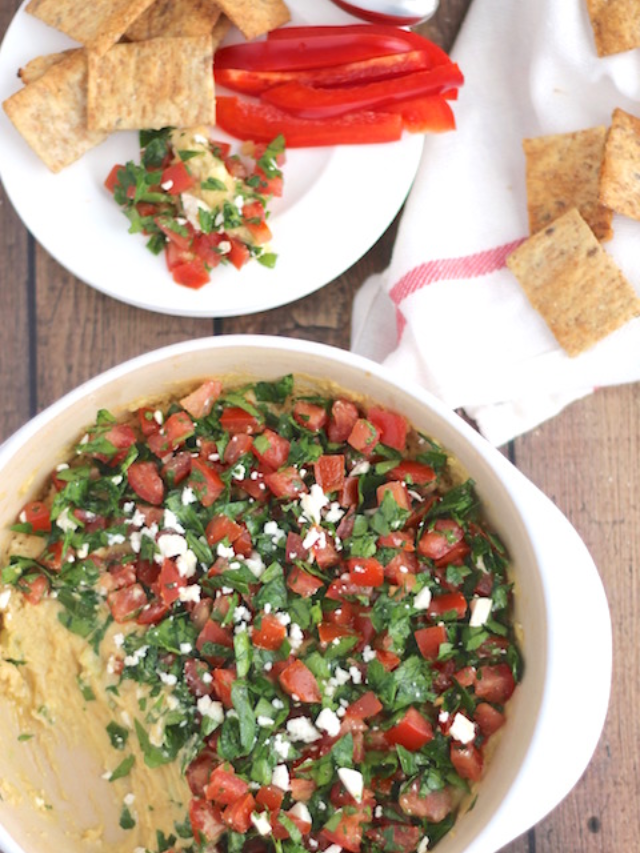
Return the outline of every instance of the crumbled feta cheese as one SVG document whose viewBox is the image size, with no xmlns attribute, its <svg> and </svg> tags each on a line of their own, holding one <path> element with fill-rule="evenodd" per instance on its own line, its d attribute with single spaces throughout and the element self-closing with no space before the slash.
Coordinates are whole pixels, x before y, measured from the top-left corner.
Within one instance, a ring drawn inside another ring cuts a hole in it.
<svg viewBox="0 0 640 853">
<path fill-rule="evenodd" d="M 469 621 L 470 627 L 479 627 L 485 624 L 490 617 L 493 603 L 491 598 L 481 597 L 476 597 L 470 603 L 470 607 L 471 613 Z"/>
<path fill-rule="evenodd" d="M 273 747 L 274 751 L 279 758 L 286 761 L 291 750 L 291 744 L 279 733 L 277 733 L 273 741 Z"/>
<path fill-rule="evenodd" d="M 174 184 L 173 180 L 168 179 L 160 184 L 160 185 L 163 190 L 167 191 L 171 190 Z"/>
<path fill-rule="evenodd" d="M 231 248 L 231 244 L 230 241 L 221 241 L 218 245 L 218 249 L 222 254 L 226 254 L 230 252 Z"/>
<path fill-rule="evenodd" d="M 195 553 L 189 549 L 177 558 L 176 563 L 177 570 L 181 577 L 190 578 L 196 574 L 197 561 L 197 557 Z"/>
<path fill-rule="evenodd" d="M 232 546 L 228 546 L 221 542 L 218 542 L 216 549 L 216 555 L 224 559 L 231 559 L 235 556 L 235 552 Z"/>
<path fill-rule="evenodd" d="M 377 655 L 376 651 L 367 644 L 363 649 L 362 653 L 363 661 L 366 663 L 368 663 L 375 659 Z"/>
<path fill-rule="evenodd" d="M 309 744 L 314 742 L 322 737 L 321 735 L 309 719 L 303 716 L 300 716 L 287 721 L 286 727 L 290 738 L 294 741 L 300 741 Z"/>
<path fill-rule="evenodd" d="M 11 596 L 12 590 L 9 588 L 0 593 L 0 611 L 3 611 L 7 609 Z"/>
<path fill-rule="evenodd" d="M 349 673 L 338 666 L 334 671 L 333 678 L 338 686 L 341 686 L 347 683 L 350 679 Z"/>
<path fill-rule="evenodd" d="M 454 717 L 453 722 L 449 730 L 451 737 L 463 744 L 471 743 L 475 738 L 476 731 L 474 723 L 458 711 Z"/>
<path fill-rule="evenodd" d="M 359 771 L 348 768 L 338 768 L 338 775 L 345 788 L 354 798 L 358 802 L 362 799 L 364 787 L 363 776 Z"/>
<path fill-rule="evenodd" d="M 272 831 L 271 823 L 266 813 L 259 813 L 253 812 L 250 816 L 251 822 L 259 835 L 264 836 L 270 835 Z"/>
<path fill-rule="evenodd" d="M 329 708 L 324 708 L 317 717 L 315 723 L 316 727 L 326 732 L 331 737 L 335 737 L 339 734 L 341 726 L 340 720 L 336 714 Z"/>
<path fill-rule="evenodd" d="M 193 503 L 197 500 L 195 493 L 191 487 L 185 487 L 181 494 L 181 502 L 183 506 L 186 506 Z"/>
<path fill-rule="evenodd" d="M 163 534 L 158 537 L 157 543 L 159 550 L 160 559 L 177 557 L 186 553 L 188 549 L 187 539 L 179 533 L 174 534 Z"/>
<path fill-rule="evenodd" d="M 197 584 L 193 584 L 179 589 L 179 599 L 183 602 L 191 602 L 198 603 L 201 599 L 201 587 Z"/>
<path fill-rule="evenodd" d="M 377 819 L 381 818 L 383 814 L 383 810 L 382 806 L 378 805 L 377 805 L 374 810 L 374 815 Z"/>
<path fill-rule="evenodd" d="M 330 505 L 328 510 L 325 515 L 325 520 L 331 523 L 337 523 L 343 516 L 345 512 L 341 507 L 338 502 L 332 502 Z"/>
<path fill-rule="evenodd" d="M 180 523 L 175 513 L 169 509 L 165 509 L 164 514 L 164 528 L 171 529 L 178 533 L 184 533 L 184 527 Z"/>
<path fill-rule="evenodd" d="M 79 521 L 69 514 L 70 510 L 69 507 L 64 507 L 56 519 L 56 525 L 65 533 L 74 531 L 79 525 Z"/>
<path fill-rule="evenodd" d="M 449 712 L 442 710 L 444 711 L 440 711 L 438 718 L 440 724 L 442 725 L 446 724 L 449 719 L 450 715 Z"/>
<path fill-rule="evenodd" d="M 289 614 L 284 612 L 278 612 L 274 615 L 280 623 L 284 626 L 288 626 L 291 622 L 291 618 Z"/>
<path fill-rule="evenodd" d="M 120 632 L 113 635 L 113 641 L 116 647 L 120 648 L 123 646 L 125 638 L 123 633 Z"/>
<path fill-rule="evenodd" d="M 233 619 L 235 623 L 243 622 L 247 622 L 251 620 L 251 612 L 243 605 L 239 605 L 234 608 L 233 614 Z"/>
<path fill-rule="evenodd" d="M 298 624 L 293 623 L 289 630 L 289 642 L 291 647 L 293 651 L 297 651 L 303 643 L 304 639 L 304 634 L 302 630 Z"/>
<path fill-rule="evenodd" d="M 308 808 L 303 802 L 297 802 L 288 812 L 303 821 L 303 822 L 311 824 L 312 822 L 312 818 Z"/>
<path fill-rule="evenodd" d="M 181 194 L 185 216 L 188 222 L 198 231 L 202 231 L 198 214 L 200 209 L 207 211 L 211 210 L 207 204 L 201 199 L 187 192 Z"/>
<path fill-rule="evenodd" d="M 352 665 L 349 669 L 349 673 L 354 684 L 360 684 L 362 681 L 362 674 L 360 670 L 356 666 Z"/>
<path fill-rule="evenodd" d="M 126 541 L 125 536 L 119 533 L 114 534 L 107 534 L 107 543 L 109 547 L 116 545 L 122 544 Z"/>
<path fill-rule="evenodd" d="M 131 655 L 127 655 L 124 660 L 125 666 L 132 667 L 137 666 L 139 663 L 146 655 L 149 647 L 147 646 L 143 646 L 138 649 L 134 651 Z"/>
<path fill-rule="evenodd" d="M 175 686 L 177 683 L 177 679 L 176 675 L 171 673 L 167 673 L 160 671 L 158 674 L 160 679 L 165 685 L 170 686 Z"/>
<path fill-rule="evenodd" d="M 276 521 L 271 520 L 266 522 L 263 528 L 264 535 L 270 536 L 273 544 L 277 545 L 286 538 L 286 534 L 278 525 Z"/>
<path fill-rule="evenodd" d="M 182 642 L 179 646 L 180 653 L 186 655 L 190 654 L 193 649 L 191 643 L 187 642 Z"/>
<path fill-rule="evenodd" d="M 424 836 L 420 841 L 417 847 L 417 853 L 427 853 L 429 845 L 429 840 L 427 836 Z"/>
<path fill-rule="evenodd" d="M 262 727 L 269 727 L 274 724 L 274 720 L 272 718 L 262 715 L 258 715 L 257 720 L 258 725 Z"/>
<path fill-rule="evenodd" d="M 197 710 L 203 717 L 207 717 L 220 725 L 224 720 L 224 710 L 221 702 L 212 700 L 210 696 L 206 695 L 199 698 L 197 702 Z"/>
<path fill-rule="evenodd" d="M 290 778 L 287 766 L 283 764 L 279 764 L 274 769 L 272 775 L 271 784 L 286 792 L 290 789 Z"/>
<path fill-rule="evenodd" d="M 323 530 L 317 527 L 312 527 L 308 532 L 303 540 L 302 547 L 307 550 L 311 549 L 314 545 L 319 544 L 321 548 L 326 547 L 326 536 Z"/>
<path fill-rule="evenodd" d="M 309 493 L 303 494 L 300 499 L 300 505 L 304 514 L 308 520 L 314 523 L 319 523 L 321 519 L 321 510 L 329 504 L 329 499 L 318 484 L 314 482 L 311 486 Z"/>
<path fill-rule="evenodd" d="M 246 467 L 241 463 L 239 463 L 232 469 L 231 474 L 232 478 L 236 480 L 241 480 L 245 479 L 246 475 Z"/>
<path fill-rule="evenodd" d="M 418 610 L 427 610 L 430 604 L 432 597 L 431 591 L 429 587 L 423 587 L 414 598 L 413 603 L 413 607 Z"/>
<path fill-rule="evenodd" d="M 79 560 L 83 560 L 86 559 L 89 553 L 89 547 L 88 543 L 84 543 L 77 549 L 76 555 Z"/>
<path fill-rule="evenodd" d="M 253 551 L 249 557 L 245 558 L 245 564 L 256 578 L 259 579 L 265 571 L 265 565 L 257 551 Z"/>
<path fill-rule="evenodd" d="M 354 476 L 359 476 L 368 473 L 371 467 L 370 463 L 366 460 L 361 460 L 354 466 L 350 473 Z"/>
<path fill-rule="evenodd" d="M 277 697 L 275 697 L 272 701 L 271 703 L 274 708 L 278 710 L 280 710 L 284 709 L 284 704 L 282 700 Z"/>
</svg>

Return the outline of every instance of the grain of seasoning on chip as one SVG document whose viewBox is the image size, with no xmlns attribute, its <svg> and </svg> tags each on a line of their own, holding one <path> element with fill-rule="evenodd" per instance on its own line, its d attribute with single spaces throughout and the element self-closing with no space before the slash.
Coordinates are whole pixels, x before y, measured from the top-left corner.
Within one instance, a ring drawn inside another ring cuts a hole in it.
<svg viewBox="0 0 640 853">
<path fill-rule="evenodd" d="M 602 57 L 630 50 L 640 46 L 640 0 L 585 0 L 592 27 L 598 55 Z"/>
<path fill-rule="evenodd" d="M 604 241 L 612 238 L 612 210 L 599 202 L 599 180 L 607 130 L 604 125 L 575 132 L 544 136 L 522 140 L 526 159 L 526 178 L 527 204 L 530 233 L 535 233 L 572 208 L 577 208 L 598 239 Z"/>
<path fill-rule="evenodd" d="M 577 210 L 573 209 L 563 215 L 546 228 L 531 237 L 507 258 L 507 266 L 515 275 L 532 305 L 541 315 L 557 340 L 569 356 L 577 356 L 635 317 L 640 316 L 640 299 L 615 263 L 603 248 Z"/>
<path fill-rule="evenodd" d="M 636 220 L 640 220 L 640 119 L 618 108 L 614 111 L 606 142 L 600 180 L 600 201 L 615 211 Z"/>
<path fill-rule="evenodd" d="M 152 0 L 69 0 L 31 0 L 25 10 L 99 54 L 103 53 L 116 43 L 138 16 L 154 1 Z"/>
<path fill-rule="evenodd" d="M 217 4 L 222 11 L 243 34 L 248 39 L 253 39 L 289 22 L 290 18 L 290 12 L 283 0 L 217 0 Z"/>
<path fill-rule="evenodd" d="M 53 65 L 41 76 L 3 102 L 4 110 L 18 131 L 51 171 L 58 172 L 79 158 L 106 138 L 106 134 L 98 130 L 88 130 L 86 123 L 87 102 L 86 98 L 87 68 L 85 52 L 79 49 Z"/>
<path fill-rule="evenodd" d="M 143 41 L 161 37 L 184 37 L 210 35 L 221 14 L 220 10 L 213 0 L 155 0 L 132 24 L 124 34 L 129 41 Z"/>
<path fill-rule="evenodd" d="M 163 38 L 149 41 L 116 45 L 104 55 L 89 54 L 88 109 L 88 124 L 90 128 L 108 131 L 131 129 L 160 129 L 167 126 L 184 127 L 215 123 L 215 105 L 212 67 L 213 59 L 212 40 L 210 36 L 187 38 Z"/>
</svg>

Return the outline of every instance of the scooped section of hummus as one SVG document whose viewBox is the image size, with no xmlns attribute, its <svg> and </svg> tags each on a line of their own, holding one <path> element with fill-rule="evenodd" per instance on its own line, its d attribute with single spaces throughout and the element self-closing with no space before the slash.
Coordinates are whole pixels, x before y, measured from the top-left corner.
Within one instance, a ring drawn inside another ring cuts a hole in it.
<svg viewBox="0 0 640 853">
<path fill-rule="evenodd" d="M 24 751 L 24 777 L 18 770 L 0 782 L 0 811 L 20 808 L 28 798 L 37 812 L 63 822 L 74 851 L 227 851 L 231 853 L 339 853 L 423 853 L 447 833 L 475 794 L 523 669 L 512 619 L 513 590 L 507 553 L 485 520 L 471 481 L 458 479 L 459 467 L 437 443 L 413 429 L 402 415 L 335 389 L 285 375 L 276 381 L 228 385 L 211 377 L 175 399 L 138 408 L 122 421 L 101 410 L 67 461 L 53 471 L 46 493 L 20 510 L 0 579 L 0 703 L 9 705 L 14 729 L 3 732 L 3 750 Z"/>
</svg>

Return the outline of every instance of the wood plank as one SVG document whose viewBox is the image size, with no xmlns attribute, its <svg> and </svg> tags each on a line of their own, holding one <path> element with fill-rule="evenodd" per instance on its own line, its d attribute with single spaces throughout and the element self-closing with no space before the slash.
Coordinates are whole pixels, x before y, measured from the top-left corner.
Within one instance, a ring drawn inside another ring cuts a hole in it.
<svg viewBox="0 0 640 853">
<path fill-rule="evenodd" d="M 0 186 L 0 302 L 2 309 L 2 345 L 0 349 L 0 387 L 2 391 L 2 405 L 0 409 L 0 443 L 29 419 L 31 413 L 32 401 L 30 375 L 30 353 L 29 302 L 32 285 L 30 278 L 29 253 L 33 242 L 15 212 L 4 189 Z M 0 34 L 6 30 L 19 4 L 18 0 L 5 0 L 0 6 Z"/>
<path fill-rule="evenodd" d="M 120 362 L 162 346 L 186 339 L 213 335 L 213 320 L 175 317 L 145 311 L 115 301 L 80 282 L 58 264 L 45 250 L 38 246 L 36 253 L 37 365 L 37 408 L 42 409 L 79 384 Z"/>
<path fill-rule="evenodd" d="M 638 816 L 640 812 L 640 748 L 637 733 L 638 676 L 640 657 L 637 640 L 640 617 L 640 588 L 634 567 L 640 566 L 640 501 L 637 494 L 640 477 L 640 394 L 637 386 L 604 389 L 575 404 L 558 417 L 514 443 L 517 466 L 550 497 L 567 516 L 583 538 L 598 567 L 606 589 L 612 615 L 614 642 L 614 672 L 612 696 L 607 724 L 592 763 L 572 793 L 536 830 L 536 853 L 579 853 L 637 849 Z M 597 671 L 572 709 L 567 709 L 567 719 L 587 708 L 590 692 L 598 689 L 598 675 Z"/>
</svg>

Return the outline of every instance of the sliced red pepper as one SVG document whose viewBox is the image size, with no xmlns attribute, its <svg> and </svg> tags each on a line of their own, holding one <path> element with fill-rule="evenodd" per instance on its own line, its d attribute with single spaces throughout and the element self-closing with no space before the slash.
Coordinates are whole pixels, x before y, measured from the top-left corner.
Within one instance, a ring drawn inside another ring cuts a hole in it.
<svg viewBox="0 0 640 853">
<path fill-rule="evenodd" d="M 267 37 L 268 41 L 277 41 L 295 38 L 299 38 L 311 35 L 328 37 L 348 33 L 355 35 L 364 34 L 383 34 L 393 33 L 396 37 L 400 38 L 414 50 L 426 50 L 430 53 L 433 66 L 447 63 L 451 61 L 448 55 L 436 44 L 415 32 L 397 27 L 381 24 L 354 24 L 352 25 L 298 26 L 277 28 L 269 32 Z"/>
<path fill-rule="evenodd" d="M 336 117 L 350 112 L 378 108 L 422 95 L 439 94 L 448 89 L 462 85 L 464 79 L 458 65 L 452 64 L 410 74 L 398 78 L 339 89 L 319 89 L 295 82 L 276 87 L 263 93 L 262 100 L 298 117 L 312 119 Z"/>
<path fill-rule="evenodd" d="M 447 98 L 442 95 L 429 95 L 411 99 L 394 104 L 388 104 L 381 108 L 382 112 L 399 113 L 402 117 L 404 129 L 412 133 L 436 133 L 456 130 L 455 117 Z"/>
<path fill-rule="evenodd" d="M 216 100 L 217 120 L 218 126 L 236 138 L 261 142 L 269 142 L 280 132 L 284 136 L 287 148 L 392 142 L 400 139 L 402 134 L 402 119 L 400 115 L 366 112 L 356 112 L 330 120 L 317 121 L 297 118 L 271 105 L 246 102 L 234 97 L 220 96 Z"/>
<path fill-rule="evenodd" d="M 247 94 L 257 95 L 275 86 L 294 81 L 320 87 L 335 87 L 372 82 L 378 80 L 387 79 L 411 72 L 428 69 L 434 67 L 429 51 L 423 50 L 411 50 L 405 53 L 379 57 L 351 62 L 324 68 L 292 71 L 265 71 L 230 68 L 214 68 L 216 83 L 235 91 Z"/>
<path fill-rule="evenodd" d="M 367 28 L 365 32 L 340 31 L 330 35 L 326 33 L 319 35 L 314 32 L 298 37 L 292 37 L 282 40 L 257 41 L 233 45 L 219 49 L 216 53 L 214 65 L 218 68 L 238 68 L 273 71 L 318 68 L 381 56 L 407 52 L 411 45 L 392 28 L 381 32 L 372 32 Z"/>
</svg>

